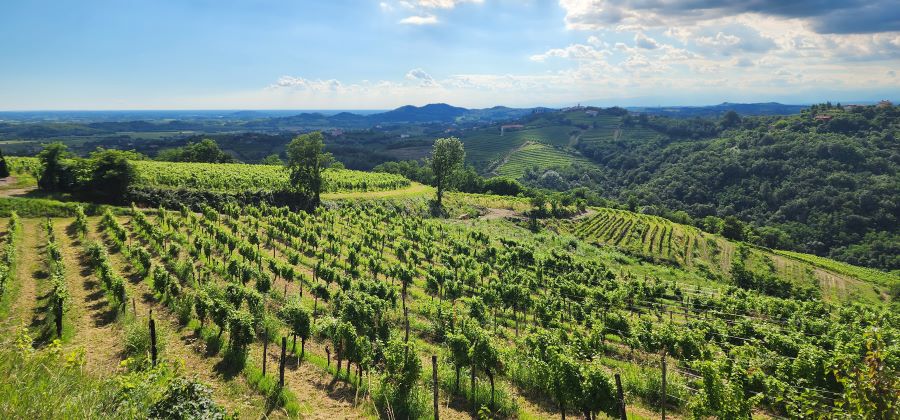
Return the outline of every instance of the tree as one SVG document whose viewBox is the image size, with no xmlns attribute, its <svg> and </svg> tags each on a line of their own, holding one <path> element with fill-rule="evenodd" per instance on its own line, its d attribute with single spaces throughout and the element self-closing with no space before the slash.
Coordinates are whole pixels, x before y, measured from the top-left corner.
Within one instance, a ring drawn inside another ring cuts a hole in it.
<svg viewBox="0 0 900 420">
<path fill-rule="evenodd" d="M 237 160 L 221 150 L 216 142 L 211 139 L 203 139 L 199 142 L 190 142 L 183 147 L 163 150 L 158 153 L 156 159 L 161 161 L 182 162 L 228 163 L 233 163 Z"/>
<path fill-rule="evenodd" d="M 721 120 L 721 126 L 724 128 L 734 128 L 740 126 L 742 121 L 740 116 L 734 110 L 730 110 L 724 114 Z"/>
<path fill-rule="evenodd" d="M 136 171 L 133 165 L 128 161 L 129 153 L 117 150 L 106 150 L 100 149 L 91 154 L 90 159 L 82 162 L 90 178 L 79 181 L 79 189 L 82 194 L 97 201 L 122 204 L 128 189 L 136 178 Z"/>
<path fill-rule="evenodd" d="M 290 172 L 290 179 L 293 190 L 306 200 L 310 208 L 316 208 L 320 202 L 320 195 L 323 188 L 323 172 L 333 160 L 332 154 L 323 152 L 324 138 L 320 132 L 314 132 L 297 136 L 288 144 L 286 152 L 288 159 L 286 164 Z"/>
<path fill-rule="evenodd" d="M 70 157 L 70 153 L 67 150 L 67 146 L 60 142 L 54 142 L 44 148 L 37 156 L 41 164 L 41 176 L 39 177 L 38 184 L 40 188 L 49 191 L 66 191 L 71 187 L 72 181 L 72 176 L 70 167 L 62 160 Z"/>
<path fill-rule="evenodd" d="M 0 150 L 0 178 L 5 178 L 10 176 L 10 173 L 7 162 L 4 156 Z"/>
<path fill-rule="evenodd" d="M 465 153 L 463 145 L 461 141 L 454 137 L 442 138 L 435 141 L 432 154 L 431 165 L 434 178 L 434 183 L 437 190 L 437 207 L 441 209 L 443 195 L 446 189 L 450 186 L 455 174 L 461 167 L 465 157 Z"/>
<path fill-rule="evenodd" d="M 730 239 L 738 241 L 743 241 L 745 238 L 745 224 L 738 219 L 737 217 L 733 216 L 729 216 L 724 219 L 722 230 L 722 235 Z"/>
<path fill-rule="evenodd" d="M 260 162 L 260 163 L 264 165 L 269 165 L 282 166 L 284 163 L 278 154 L 271 154 L 267 156 Z"/>
</svg>

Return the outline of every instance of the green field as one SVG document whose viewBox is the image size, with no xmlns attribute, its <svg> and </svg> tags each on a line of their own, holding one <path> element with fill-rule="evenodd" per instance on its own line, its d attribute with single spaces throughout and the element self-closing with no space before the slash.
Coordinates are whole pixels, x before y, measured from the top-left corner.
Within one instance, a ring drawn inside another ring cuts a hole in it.
<svg viewBox="0 0 900 420">
<path fill-rule="evenodd" d="M 589 166 L 594 164 L 591 161 L 575 153 L 563 151 L 548 145 L 541 143 L 534 143 L 530 142 L 510 153 L 506 159 L 494 172 L 501 176 L 515 178 L 521 177 L 527 169 L 535 167 L 542 169 L 547 169 L 555 167 L 564 167 L 577 163 Z"/>
<path fill-rule="evenodd" d="M 288 189 L 288 173 L 283 166 L 239 164 L 184 163 L 148 161 L 133 161 L 137 174 L 136 186 L 142 186 L 164 188 L 182 188 L 215 191 L 278 190 Z M 339 169 L 329 169 L 324 172 L 325 192 L 380 191 L 410 187 L 410 181 L 399 175 Z M 9 157 L 10 166 L 13 171 L 35 173 L 39 164 L 37 158 Z"/>
</svg>

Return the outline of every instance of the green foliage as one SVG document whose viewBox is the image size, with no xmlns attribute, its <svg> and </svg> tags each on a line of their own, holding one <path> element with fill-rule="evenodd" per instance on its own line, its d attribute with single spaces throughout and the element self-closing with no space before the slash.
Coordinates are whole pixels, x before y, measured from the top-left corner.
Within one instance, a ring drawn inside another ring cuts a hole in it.
<svg viewBox="0 0 900 420">
<path fill-rule="evenodd" d="M 291 189 L 309 201 L 312 208 L 317 207 L 320 201 L 320 195 L 324 188 L 323 173 L 333 160 L 331 155 L 323 152 L 324 139 L 321 133 L 315 132 L 297 136 L 288 145 L 286 151 L 288 159 L 286 164 L 290 172 Z"/>
<path fill-rule="evenodd" d="M 227 418 L 226 412 L 211 399 L 212 391 L 206 386 L 196 381 L 182 378 L 177 378 L 169 383 L 164 396 L 151 407 L 148 414 L 150 419 L 188 419 L 192 418 L 213 419 L 223 419 Z"/>
<path fill-rule="evenodd" d="M 62 142 L 55 142 L 45 147 L 37 156 L 41 166 L 40 175 L 38 182 L 39 187 L 48 191 L 69 191 L 73 182 L 73 176 L 70 165 L 63 160 L 69 157 L 67 147 Z"/>
<path fill-rule="evenodd" d="M 10 176 L 10 171 L 6 159 L 3 154 L 1 150 L 0 152 L 0 178 L 5 178 Z"/>
<path fill-rule="evenodd" d="M 431 160 L 431 168 L 434 178 L 434 184 L 437 189 L 437 205 L 440 209 L 444 192 L 449 187 L 454 175 L 461 167 L 465 158 L 465 153 L 463 145 L 456 137 L 437 139 L 434 143 Z"/>
<path fill-rule="evenodd" d="M 300 338 L 305 341 L 310 337 L 311 331 L 311 316 L 308 310 L 298 301 L 295 300 L 290 302 L 281 309 L 280 316 L 288 325 L 292 334 Z"/>
<path fill-rule="evenodd" d="M 234 157 L 222 151 L 214 140 L 210 139 L 203 139 L 197 143 L 189 142 L 183 147 L 161 150 L 155 158 L 160 161 L 179 162 L 225 163 L 236 163 L 237 161 Z"/>
<path fill-rule="evenodd" d="M 95 201 L 110 203 L 124 204 L 127 191 L 137 177 L 135 168 L 129 161 L 132 153 L 115 150 L 101 150 L 92 153 L 89 159 L 82 160 L 79 172 L 87 174 L 87 179 L 79 180 L 76 188 L 82 196 L 87 197 Z"/>
<path fill-rule="evenodd" d="M 231 349 L 239 353 L 245 353 L 248 345 L 252 343 L 255 339 L 254 317 L 249 312 L 243 311 L 232 311 L 229 316 L 228 323 L 230 338 Z"/>
<path fill-rule="evenodd" d="M 878 328 L 868 328 L 857 344 L 857 354 L 846 354 L 836 362 L 835 371 L 838 380 L 846 389 L 843 401 L 839 402 L 839 407 L 855 417 L 885 420 L 900 417 L 900 353 L 897 342 L 890 343 L 890 338 L 897 339 L 894 330 L 882 331 Z"/>
<path fill-rule="evenodd" d="M 138 369 L 146 369 L 150 367 L 151 353 L 151 340 L 148 319 L 145 318 L 141 319 L 137 319 L 126 322 L 124 329 L 123 344 L 124 356 L 132 360 L 132 365 Z M 165 350 L 167 346 L 168 336 L 165 324 L 160 322 L 156 322 L 157 342 L 157 348 L 158 354 L 165 354 Z"/>
</svg>

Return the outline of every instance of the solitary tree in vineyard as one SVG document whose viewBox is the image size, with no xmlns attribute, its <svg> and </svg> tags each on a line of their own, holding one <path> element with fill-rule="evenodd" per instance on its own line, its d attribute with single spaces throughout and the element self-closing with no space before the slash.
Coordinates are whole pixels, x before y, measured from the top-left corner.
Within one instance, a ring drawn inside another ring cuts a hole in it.
<svg viewBox="0 0 900 420">
<path fill-rule="evenodd" d="M 454 137 L 437 139 L 434 144 L 431 163 L 435 185 L 437 189 L 437 207 L 441 209 L 442 200 L 444 191 L 449 187 L 455 173 L 461 167 L 465 157 L 465 153 L 463 145 L 461 141 Z"/>
<path fill-rule="evenodd" d="M 330 153 L 323 153 L 324 139 L 320 131 L 297 136 L 288 145 L 286 151 L 288 159 L 286 164 L 290 172 L 290 180 L 293 190 L 301 195 L 311 208 L 317 207 L 320 201 L 320 195 L 323 188 L 323 171 L 329 166 L 333 159 Z"/>
</svg>

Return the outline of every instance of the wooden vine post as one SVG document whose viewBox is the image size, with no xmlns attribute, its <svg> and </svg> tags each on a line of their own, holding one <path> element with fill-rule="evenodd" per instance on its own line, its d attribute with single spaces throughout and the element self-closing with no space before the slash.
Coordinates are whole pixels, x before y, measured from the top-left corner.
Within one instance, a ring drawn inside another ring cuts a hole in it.
<svg viewBox="0 0 900 420">
<path fill-rule="evenodd" d="M 156 368 L 157 362 L 157 346 L 156 325 L 155 321 L 152 315 L 152 309 L 150 315 L 149 324 L 151 344 L 151 354 L 152 366 Z"/>
<path fill-rule="evenodd" d="M 265 331 L 263 334 L 263 342 L 262 367 L 262 375 L 264 376 L 266 375 L 267 359 L 267 353 L 268 339 L 267 334 Z"/>
<path fill-rule="evenodd" d="M 666 396 L 667 376 L 666 355 L 665 350 L 662 355 L 662 361 L 661 365 L 662 371 L 662 399 L 661 406 L 662 420 L 666 420 L 666 408 L 667 398 Z"/>
<path fill-rule="evenodd" d="M 279 371 L 280 369 L 279 376 L 279 386 L 283 388 L 284 386 L 284 376 L 286 357 L 286 344 L 287 342 L 286 337 L 282 337 L 282 344 L 280 364 Z"/>
<path fill-rule="evenodd" d="M 439 401 L 438 378 L 437 355 L 432 355 L 431 359 L 432 361 L 432 367 L 433 397 L 433 401 L 434 419 L 439 420 Z"/>
<path fill-rule="evenodd" d="M 617 389 L 617 397 L 619 405 L 619 412 L 621 420 L 627 420 L 626 412 L 626 408 L 620 374 L 616 372 L 615 376 L 615 380 Z"/>
<path fill-rule="evenodd" d="M 62 339 L 62 333 L 63 327 L 62 329 L 63 316 L 64 312 L 62 303 L 57 303 L 54 308 L 55 314 L 55 321 L 56 333 L 58 338 Z M 54 298 L 57 299 L 59 298 Z"/>
</svg>

